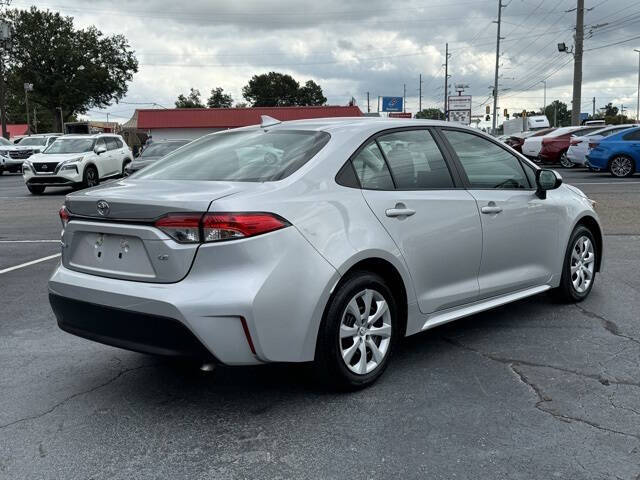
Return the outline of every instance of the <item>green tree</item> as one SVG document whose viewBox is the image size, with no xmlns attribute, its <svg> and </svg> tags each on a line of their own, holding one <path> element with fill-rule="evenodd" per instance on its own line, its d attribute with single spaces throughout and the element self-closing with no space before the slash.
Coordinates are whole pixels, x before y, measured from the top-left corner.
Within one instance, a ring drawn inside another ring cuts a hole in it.
<svg viewBox="0 0 640 480">
<path fill-rule="evenodd" d="M 231 94 L 226 94 L 220 86 L 211 90 L 211 94 L 207 101 L 207 106 L 210 108 L 231 108 L 233 101 Z"/>
<path fill-rule="evenodd" d="M 2 17 L 12 28 L 12 40 L 6 52 L 6 58 L 8 89 L 18 98 L 24 98 L 23 83 L 33 83 L 33 91 L 29 93 L 30 107 L 37 106 L 40 111 L 47 110 L 47 114 L 42 113 L 42 119 L 50 118 L 52 130 L 61 131 L 59 106 L 65 122 L 93 108 L 103 108 L 123 98 L 128 89 L 128 84 L 138 70 L 138 63 L 125 37 L 121 35 L 106 36 L 93 26 L 85 29 L 74 29 L 73 17 L 64 17 L 57 13 L 32 7 L 28 10 L 8 10 Z"/>
<path fill-rule="evenodd" d="M 320 106 L 326 104 L 327 98 L 323 94 L 322 88 L 318 84 L 311 80 L 308 80 L 303 87 L 299 88 L 298 93 L 298 97 L 297 104 L 303 106 Z"/>
<path fill-rule="evenodd" d="M 202 103 L 200 91 L 191 87 L 190 92 L 187 96 L 181 94 L 179 95 L 175 103 L 175 108 L 203 108 L 206 106 Z"/>
<path fill-rule="evenodd" d="M 436 108 L 427 108 L 415 114 L 415 118 L 420 119 L 443 120 L 445 120 L 445 115 L 440 109 Z"/>
<path fill-rule="evenodd" d="M 620 110 L 611 103 L 608 103 L 605 107 L 605 111 L 604 113 L 605 117 L 614 117 L 618 115 L 619 111 Z"/>
<path fill-rule="evenodd" d="M 243 87 L 243 97 L 255 107 L 263 107 L 290 106 L 297 105 L 298 98 L 299 84 L 294 78 L 289 75 L 276 72 L 270 72 L 266 74 L 254 75 L 245 87 Z"/>
<path fill-rule="evenodd" d="M 248 104 L 245 102 L 240 102 L 236 103 L 234 108 L 248 108 Z"/>
<path fill-rule="evenodd" d="M 546 115 L 550 125 L 560 127 L 567 126 L 571 126 L 571 110 L 569 110 L 566 104 L 558 100 L 555 100 L 549 105 L 545 107 L 544 114 Z"/>
</svg>

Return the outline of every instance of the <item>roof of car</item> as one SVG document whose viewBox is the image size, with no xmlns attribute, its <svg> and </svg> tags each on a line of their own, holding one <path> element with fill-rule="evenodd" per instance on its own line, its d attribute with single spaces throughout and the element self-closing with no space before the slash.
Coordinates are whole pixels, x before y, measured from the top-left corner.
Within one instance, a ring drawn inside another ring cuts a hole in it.
<svg viewBox="0 0 640 480">
<path fill-rule="evenodd" d="M 291 128 L 309 130 L 320 130 L 327 131 L 336 130 L 346 127 L 356 127 L 361 126 L 365 128 L 375 126 L 384 129 L 407 127 L 433 126 L 466 127 L 463 125 L 449 122 L 433 120 L 413 119 L 406 119 L 382 117 L 334 117 L 332 118 L 319 118 L 300 120 L 287 121 L 267 128 Z"/>
<path fill-rule="evenodd" d="M 67 134 L 63 135 L 63 138 L 96 138 L 112 136 L 113 137 L 122 137 L 118 134 L 110 133 L 84 134 L 79 134 L 75 133 L 77 134 Z"/>
</svg>

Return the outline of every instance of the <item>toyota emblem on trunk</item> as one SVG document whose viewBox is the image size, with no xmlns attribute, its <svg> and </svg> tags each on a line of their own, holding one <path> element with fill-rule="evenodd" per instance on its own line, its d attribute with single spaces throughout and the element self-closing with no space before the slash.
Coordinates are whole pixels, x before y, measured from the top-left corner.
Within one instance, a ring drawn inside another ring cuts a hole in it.
<svg viewBox="0 0 640 480">
<path fill-rule="evenodd" d="M 106 216 L 109 214 L 110 208 L 109 204 L 105 201 L 101 200 L 97 202 L 97 210 L 98 214 L 102 216 Z"/>
</svg>

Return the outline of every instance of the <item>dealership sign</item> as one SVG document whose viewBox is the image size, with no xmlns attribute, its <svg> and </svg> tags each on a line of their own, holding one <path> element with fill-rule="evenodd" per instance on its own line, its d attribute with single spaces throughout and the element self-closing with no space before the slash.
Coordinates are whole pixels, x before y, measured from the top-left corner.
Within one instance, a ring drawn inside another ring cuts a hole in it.
<svg viewBox="0 0 640 480">
<path fill-rule="evenodd" d="M 394 112 L 390 113 L 389 112 L 389 117 L 392 118 L 406 118 L 410 119 L 412 118 L 412 114 L 407 112 L 407 113 L 402 112 L 396 113 L 392 113 Z"/>
<path fill-rule="evenodd" d="M 403 112 L 403 97 L 382 97 L 382 112 Z"/>
<path fill-rule="evenodd" d="M 467 95 L 448 96 L 448 120 L 452 122 L 461 123 L 467 125 L 471 124 L 472 96 Z"/>
</svg>

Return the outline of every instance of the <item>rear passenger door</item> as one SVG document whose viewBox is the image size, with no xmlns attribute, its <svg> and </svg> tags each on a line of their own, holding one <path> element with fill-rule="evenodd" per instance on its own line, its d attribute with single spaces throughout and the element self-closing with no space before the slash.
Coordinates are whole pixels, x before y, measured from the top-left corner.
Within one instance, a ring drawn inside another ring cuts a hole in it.
<svg viewBox="0 0 640 480">
<path fill-rule="evenodd" d="M 535 170 L 509 151 L 490 139 L 470 131 L 442 128 L 441 133 L 448 143 L 466 185 L 477 202 L 482 222 L 483 236 L 482 262 L 479 275 L 480 298 L 486 298 L 547 283 L 558 268 L 554 264 L 559 248 L 564 249 L 559 243 L 559 224 L 561 217 L 560 207 L 550 198 L 542 200 L 535 194 Z"/>
<path fill-rule="evenodd" d="M 108 176 L 114 175 L 120 173 L 122 166 L 120 159 L 119 148 L 117 143 L 115 137 L 104 137 L 105 142 L 107 147 L 107 152 L 104 154 L 106 162 L 108 162 Z"/>
<path fill-rule="evenodd" d="M 381 134 L 367 143 L 351 159 L 362 188 L 363 194 L 369 206 L 395 242 L 404 257 L 411 275 L 417 295 L 419 309 L 425 314 L 473 301 L 478 295 L 477 275 L 481 258 L 482 237 L 480 220 L 475 200 L 460 184 L 446 162 L 429 129 L 404 129 Z"/>
</svg>

